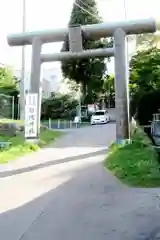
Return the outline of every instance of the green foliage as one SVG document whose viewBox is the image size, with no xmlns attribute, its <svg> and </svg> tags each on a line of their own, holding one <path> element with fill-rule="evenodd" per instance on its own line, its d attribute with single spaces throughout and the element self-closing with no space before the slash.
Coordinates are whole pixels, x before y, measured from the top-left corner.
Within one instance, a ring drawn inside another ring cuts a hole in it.
<svg viewBox="0 0 160 240">
<path fill-rule="evenodd" d="M 37 146 L 37 144 L 30 143 L 25 141 L 24 136 L 23 134 L 19 134 L 16 136 L 15 137 L 5 136 L 4 137 L 0 136 L 0 141 L 5 142 L 11 142 L 10 148 L 8 149 L 2 149 L 4 150 L 0 152 L 0 164 L 7 163 L 8 161 L 15 160 L 19 157 L 38 150 L 42 147 L 48 144 L 53 141 L 57 138 L 61 136 L 62 136 L 63 133 L 56 131 L 51 131 L 48 129 L 41 129 L 40 136 L 40 142 Z M 19 122 L 14 121 L 14 123 L 20 124 L 19 123 Z"/>
<path fill-rule="evenodd" d="M 105 162 L 105 167 L 112 171 L 114 175 L 118 178 L 124 183 L 131 186 L 150 187 L 155 187 L 160 186 L 160 166 L 158 162 L 158 155 L 152 147 L 150 142 L 148 138 L 141 129 L 138 128 L 133 136 L 132 143 L 128 145 L 121 146 L 114 144 L 111 148 L 110 153 Z"/>
<path fill-rule="evenodd" d="M 136 45 L 139 49 L 139 47 L 143 48 L 147 48 L 158 47 L 160 44 L 160 36 L 152 33 L 147 33 L 149 34 L 140 34 L 136 36 Z"/>
<path fill-rule="evenodd" d="M 105 96 L 105 100 L 108 106 L 110 107 L 114 107 L 115 105 L 115 91 L 114 82 L 115 78 L 114 80 L 114 75 L 106 75 L 104 78 L 103 88 Z"/>
<path fill-rule="evenodd" d="M 79 91 L 80 86 L 74 81 L 67 79 L 66 79 L 62 81 L 66 82 L 69 87 L 69 88 L 73 94 Z"/>
<path fill-rule="evenodd" d="M 135 85 L 134 92 L 139 91 L 140 88 L 142 92 L 153 91 L 160 88 L 160 49 L 156 48 L 152 48 L 150 49 L 137 52 L 137 54 L 132 57 L 130 64 L 130 70 L 131 68 L 130 75 L 130 83 Z"/>
<path fill-rule="evenodd" d="M 65 119 L 72 119 L 76 114 L 76 108 L 78 104 L 76 100 L 75 100 L 69 95 L 56 94 L 52 94 L 52 96 L 48 99 L 43 100 L 42 105 L 42 111 L 41 115 L 42 119 L 49 119 L 47 118 L 56 119 L 60 118 Z"/>
<path fill-rule="evenodd" d="M 130 64 L 130 91 L 131 99 L 132 113 L 134 114 L 136 110 L 138 105 L 145 101 L 141 101 L 142 97 L 154 92 L 160 89 L 160 49 L 156 48 L 151 48 L 149 49 L 137 52 L 132 58 Z M 148 102 L 147 109 L 145 104 L 143 107 L 140 107 L 141 110 L 144 109 L 142 115 L 146 116 L 145 115 L 145 111 L 149 111 L 149 107 L 155 110 L 154 106 L 155 102 L 153 106 L 148 103 L 151 103 L 151 100 Z M 146 120 L 148 121 L 148 116 Z M 154 101 L 155 100 L 153 100 L 152 105 Z M 152 112 L 151 110 L 150 113 Z M 150 118 L 152 117 L 151 115 Z"/>
<path fill-rule="evenodd" d="M 18 111 L 17 112 L 18 108 L 18 92 L 17 88 L 16 83 L 11 70 L 7 68 L 2 68 L 1 66 L 0 71 L 0 117 L 11 118 L 12 112 L 12 100 L 13 100 L 12 96 L 14 96 L 15 105 L 14 103 L 15 109 L 14 107 L 15 112 L 14 116 L 16 116 Z"/>
<path fill-rule="evenodd" d="M 103 85 L 102 78 L 106 70 L 106 66 L 103 58 L 97 58 L 91 59 L 87 58 L 89 59 L 77 60 L 62 61 L 62 71 L 64 77 L 81 84 L 82 88 L 82 92 L 84 97 L 84 104 L 90 103 L 94 102 L 97 97 L 97 95 L 101 90 Z M 69 25 L 79 24 L 83 25 L 88 24 L 95 24 L 101 22 L 101 18 L 99 17 L 97 8 L 95 0 L 86 0 L 85 3 L 86 3 L 85 10 L 91 12 L 92 16 L 88 13 L 84 11 L 74 4 L 72 11 L 70 20 Z M 98 48 L 106 47 L 108 43 L 106 40 L 97 41 L 91 40 L 86 40 L 85 41 L 83 37 L 83 49 L 87 49 Z M 63 45 L 62 51 L 68 51 L 69 47 L 68 36 Z M 83 8 L 85 7 L 80 0 L 74 1 Z"/>
<path fill-rule="evenodd" d="M 15 91 L 17 91 L 16 84 L 15 80 L 14 79 L 13 75 L 10 69 L 4 68 L 0 68 L 0 93 L 1 93 L 9 95 L 14 95 Z"/>
<path fill-rule="evenodd" d="M 145 93 L 140 99 L 138 103 L 137 112 L 137 118 L 141 126 L 142 125 L 148 125 L 151 120 L 153 119 L 153 115 L 154 113 L 158 113 L 160 108 L 160 90 L 156 90 L 156 91 Z"/>
</svg>

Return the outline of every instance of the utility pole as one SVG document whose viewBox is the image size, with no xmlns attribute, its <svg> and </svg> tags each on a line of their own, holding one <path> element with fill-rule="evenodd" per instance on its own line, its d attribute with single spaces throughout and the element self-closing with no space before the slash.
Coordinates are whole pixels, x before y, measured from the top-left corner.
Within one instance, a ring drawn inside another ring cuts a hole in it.
<svg viewBox="0 0 160 240">
<path fill-rule="evenodd" d="M 23 120 L 24 120 L 25 116 L 25 88 L 24 86 L 25 82 L 24 84 L 25 72 L 25 46 L 26 45 L 22 46 L 22 57 L 21 55 L 22 59 L 21 72 L 20 91 L 20 99 L 19 97 L 20 103 L 20 119 Z M 26 0 L 22 0 L 22 32 L 25 33 L 26 29 Z"/>
</svg>

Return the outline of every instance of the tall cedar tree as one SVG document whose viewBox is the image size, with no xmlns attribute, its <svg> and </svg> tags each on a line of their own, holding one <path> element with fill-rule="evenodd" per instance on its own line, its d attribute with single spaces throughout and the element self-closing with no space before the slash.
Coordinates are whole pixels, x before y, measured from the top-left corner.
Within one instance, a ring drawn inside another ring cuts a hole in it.
<svg viewBox="0 0 160 240">
<path fill-rule="evenodd" d="M 106 65 L 103 58 L 93 58 L 95 59 L 87 58 L 89 59 L 73 60 L 63 61 L 61 66 L 64 78 L 67 78 L 79 84 L 81 84 L 84 103 L 88 104 L 93 103 L 96 99 L 97 94 L 100 93 L 103 86 L 103 82 L 102 79 L 106 70 Z M 68 26 L 78 24 L 83 25 L 90 24 L 94 24 L 102 22 L 102 20 L 99 16 L 95 0 L 85 0 L 85 4 L 80 0 L 74 0 L 79 6 L 74 3 L 69 23 Z M 89 49 L 107 47 L 108 43 L 106 39 L 97 41 L 93 40 L 83 40 L 83 50 Z M 69 51 L 69 47 L 68 36 L 64 43 L 61 51 Z M 83 9 L 79 8 L 80 5 Z M 86 12 L 83 10 L 85 8 Z"/>
</svg>

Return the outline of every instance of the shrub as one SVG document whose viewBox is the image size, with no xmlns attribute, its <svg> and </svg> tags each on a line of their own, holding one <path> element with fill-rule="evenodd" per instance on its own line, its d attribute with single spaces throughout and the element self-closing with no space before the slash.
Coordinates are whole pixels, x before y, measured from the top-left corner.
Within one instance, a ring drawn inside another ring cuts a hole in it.
<svg viewBox="0 0 160 240">
<path fill-rule="evenodd" d="M 116 145 L 118 144 L 113 144 L 110 149 L 109 155 L 105 161 L 105 167 L 112 171 L 114 175 L 118 178 L 124 183 L 128 185 L 134 186 L 149 187 L 155 187 L 160 186 L 160 166 L 158 160 L 158 155 L 151 145 L 151 141 L 143 131 L 138 127 L 132 137 L 132 143 L 124 146 Z"/>
</svg>

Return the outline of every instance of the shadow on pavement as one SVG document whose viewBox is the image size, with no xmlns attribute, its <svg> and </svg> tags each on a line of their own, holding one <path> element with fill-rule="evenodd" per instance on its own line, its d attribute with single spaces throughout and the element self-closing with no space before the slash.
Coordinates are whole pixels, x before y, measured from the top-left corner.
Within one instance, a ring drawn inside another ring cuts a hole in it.
<svg viewBox="0 0 160 240">
<path fill-rule="evenodd" d="M 133 197 L 132 189 L 126 188 L 116 183 L 113 179 L 98 163 L 92 166 L 75 172 L 72 179 L 45 194 L 22 206 L 12 210 L 10 210 L 0 214 L 0 233 L 1 239 L 8 240 L 54 240 L 52 239 L 61 240 L 90 240 L 88 239 L 95 240 L 122 240 L 149 239 L 148 236 L 153 229 L 157 227 L 160 219 L 160 215 L 154 202 L 150 202 L 146 197 L 145 206 L 140 193 L 137 196 L 135 192 Z"/>
<path fill-rule="evenodd" d="M 3 178 L 11 176 L 25 173 L 29 172 L 43 168 L 56 165 L 65 163 L 74 161 L 83 160 L 87 158 L 94 157 L 100 155 L 105 155 L 107 153 L 107 149 L 103 149 L 101 150 L 92 152 L 75 156 L 70 156 L 65 158 L 57 159 L 50 161 L 46 162 L 31 166 L 18 169 L 9 171 L 0 172 L 0 178 Z"/>
</svg>

